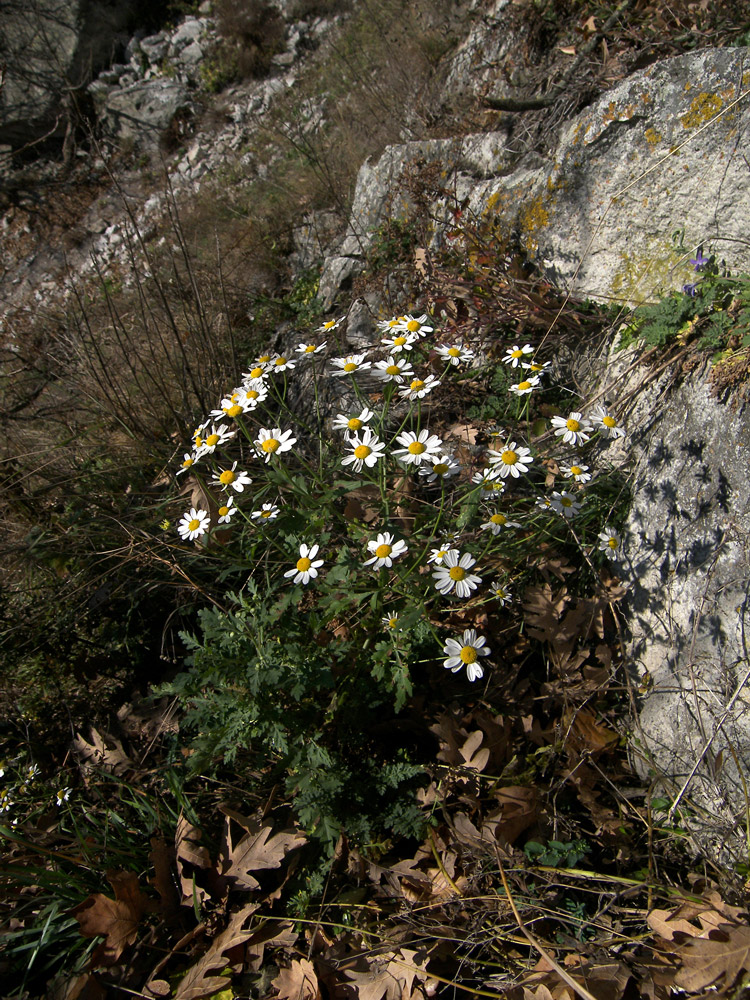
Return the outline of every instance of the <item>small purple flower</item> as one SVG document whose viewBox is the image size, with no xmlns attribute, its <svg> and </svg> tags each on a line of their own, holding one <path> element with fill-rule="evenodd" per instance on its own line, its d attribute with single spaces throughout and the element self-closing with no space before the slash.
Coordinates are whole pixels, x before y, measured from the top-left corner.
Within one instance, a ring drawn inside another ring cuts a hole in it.
<svg viewBox="0 0 750 1000">
<path fill-rule="evenodd" d="M 691 297 L 695 297 L 697 285 L 694 283 L 689 283 L 682 286 L 682 292 L 687 295 Z"/>
<path fill-rule="evenodd" d="M 709 263 L 710 259 L 709 257 L 703 257 L 702 248 L 697 251 L 696 258 L 690 259 L 690 263 L 694 265 L 694 271 L 699 272 Z"/>
</svg>

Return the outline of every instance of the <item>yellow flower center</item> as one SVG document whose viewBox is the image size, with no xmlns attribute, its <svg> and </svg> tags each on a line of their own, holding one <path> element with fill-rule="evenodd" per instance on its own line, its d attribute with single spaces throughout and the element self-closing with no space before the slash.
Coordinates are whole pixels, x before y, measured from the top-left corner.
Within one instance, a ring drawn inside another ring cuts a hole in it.
<svg viewBox="0 0 750 1000">
<path fill-rule="evenodd" d="M 271 356 L 266 354 L 261 356 L 257 360 L 257 365 L 262 365 L 266 364 L 271 360 Z"/>
<path fill-rule="evenodd" d="M 278 357 L 274 362 L 275 366 L 280 367 L 287 364 L 287 359 L 284 357 Z"/>
<path fill-rule="evenodd" d="M 223 485 L 229 485 L 235 481 L 236 477 L 235 473 L 231 470 L 225 470 L 220 474 L 219 478 L 219 482 Z"/>
<path fill-rule="evenodd" d="M 445 475 L 449 470 L 449 466 L 444 463 L 438 463 L 433 466 L 433 472 L 438 475 Z"/>
<path fill-rule="evenodd" d="M 518 391 L 525 391 L 532 388 L 531 382 L 525 380 L 518 383 Z"/>
<path fill-rule="evenodd" d="M 190 457 L 183 461 L 182 466 L 185 468 L 190 467 L 193 463 L 194 465 L 194 459 Z"/>
<path fill-rule="evenodd" d="M 563 496 L 560 499 L 561 505 L 565 507 L 570 507 L 574 504 L 572 498 Z"/>
<path fill-rule="evenodd" d="M 523 357 L 523 353 L 524 353 L 522 349 L 518 349 L 514 351 L 512 351 L 510 356 L 515 359 Z"/>
<path fill-rule="evenodd" d="M 188 527 L 190 531 L 194 531 L 200 527 L 200 519 L 194 518 L 189 522 Z"/>
<path fill-rule="evenodd" d="M 235 404 L 231 406 L 224 409 L 228 417 L 234 418 L 238 416 L 243 412 L 243 407 L 239 404 Z"/>
<path fill-rule="evenodd" d="M 420 330 L 421 324 L 415 320 L 411 320 L 407 322 L 406 327 L 409 332 L 416 332 Z"/>
<path fill-rule="evenodd" d="M 389 627 L 392 629 L 396 627 L 398 621 L 397 617 L 390 617 L 388 623 Z"/>
<path fill-rule="evenodd" d="M 316 348 L 316 345 L 306 345 L 304 352 L 305 353 L 311 353 L 315 352 Z"/>
<path fill-rule="evenodd" d="M 449 569 L 449 576 L 452 580 L 457 581 L 463 580 L 466 575 L 465 569 L 459 566 L 454 566 Z"/>
<path fill-rule="evenodd" d="M 271 517 L 272 513 L 270 510 L 266 510 L 262 511 L 260 516 L 263 518 L 267 518 Z"/>
<path fill-rule="evenodd" d="M 400 318 L 392 319 L 388 322 L 388 327 L 391 328 L 398 326 L 400 322 L 400 321 Z"/>
<path fill-rule="evenodd" d="M 353 362 L 348 362 L 343 366 L 343 370 L 348 373 L 356 370 L 358 366 Z"/>
<path fill-rule="evenodd" d="M 402 346 L 407 343 L 407 337 L 403 336 L 399 336 L 393 339 L 393 346 Z"/>
<path fill-rule="evenodd" d="M 611 428 L 616 426 L 616 421 L 613 417 L 609 416 L 602 417 L 602 422 L 606 427 Z"/>
<path fill-rule="evenodd" d="M 203 443 L 204 443 L 202 437 L 200 437 L 197 433 L 194 437 L 194 443 L 196 447 L 197 448 L 198 448 L 202 447 Z"/>
<path fill-rule="evenodd" d="M 332 320 L 328 321 L 323 324 L 323 328 L 324 330 L 328 330 L 336 326 L 336 321 Z"/>
<path fill-rule="evenodd" d="M 503 525 L 506 523 L 507 519 L 502 513 L 496 513 L 491 516 L 489 520 L 494 524 Z"/>
<path fill-rule="evenodd" d="M 408 449 L 409 453 L 416 455 L 423 454 L 426 450 L 426 446 L 422 442 L 416 441 L 409 444 Z"/>
<path fill-rule="evenodd" d="M 449 349 L 447 353 L 451 357 L 456 357 L 460 356 L 460 350 L 454 347 Z"/>
<path fill-rule="evenodd" d="M 249 390 L 246 394 L 247 398 L 255 400 L 260 397 L 260 393 L 255 390 Z"/>
<path fill-rule="evenodd" d="M 425 382 L 417 378 L 411 382 L 410 387 L 412 391 L 418 391 L 424 388 Z"/>
<path fill-rule="evenodd" d="M 362 460 L 367 458 L 371 454 L 372 450 L 369 446 L 365 445 L 358 445 L 354 450 L 354 456 L 358 459 Z"/>
<path fill-rule="evenodd" d="M 464 645 L 461 650 L 460 654 L 460 658 L 463 663 L 468 665 L 474 663 L 478 659 L 476 649 L 470 645 Z"/>
<path fill-rule="evenodd" d="M 227 506 L 223 506 L 219 508 L 218 512 L 221 517 L 225 517 L 229 512 L 230 508 Z"/>
<path fill-rule="evenodd" d="M 210 447 L 214 447 L 218 444 L 219 440 L 219 434 L 214 433 L 210 435 L 205 439 L 205 444 Z"/>
<path fill-rule="evenodd" d="M 267 453 L 275 453 L 280 445 L 280 440 L 273 438 L 268 438 L 262 442 L 261 446 L 263 451 Z"/>
<path fill-rule="evenodd" d="M 506 597 L 506 592 L 501 588 L 497 588 L 495 591 L 495 596 L 502 599 Z"/>
<path fill-rule="evenodd" d="M 309 570 L 312 564 L 310 559 L 306 557 L 302 557 L 297 560 L 296 567 L 298 571 L 303 572 Z"/>
<path fill-rule="evenodd" d="M 607 542 L 607 545 L 612 549 L 616 549 L 618 546 L 618 541 L 615 537 L 610 537 Z"/>
<path fill-rule="evenodd" d="M 567 429 L 573 432 L 579 431 L 580 425 L 578 420 L 571 418 L 569 418 L 566 423 Z"/>
<path fill-rule="evenodd" d="M 401 370 L 400 366 L 396 364 L 394 364 L 387 366 L 386 371 L 387 375 L 398 375 Z"/>
<path fill-rule="evenodd" d="M 501 458 L 502 462 L 506 465 L 515 465 L 518 461 L 518 454 L 514 451 L 509 449 L 502 452 Z"/>
<path fill-rule="evenodd" d="M 381 544 L 375 549 L 375 554 L 378 559 L 383 559 L 387 558 L 390 554 L 392 550 L 392 546 L 385 544 Z"/>
<path fill-rule="evenodd" d="M 249 377 L 252 379 L 260 378 L 263 374 L 263 368 L 258 366 L 250 370 Z"/>
<path fill-rule="evenodd" d="M 350 418 L 347 425 L 348 429 L 352 431 L 358 431 L 363 426 L 363 422 L 358 418 Z"/>
<path fill-rule="evenodd" d="M 583 471 L 584 470 L 580 467 L 574 465 L 570 467 L 570 469 L 571 475 L 576 476 L 580 475 Z"/>
</svg>

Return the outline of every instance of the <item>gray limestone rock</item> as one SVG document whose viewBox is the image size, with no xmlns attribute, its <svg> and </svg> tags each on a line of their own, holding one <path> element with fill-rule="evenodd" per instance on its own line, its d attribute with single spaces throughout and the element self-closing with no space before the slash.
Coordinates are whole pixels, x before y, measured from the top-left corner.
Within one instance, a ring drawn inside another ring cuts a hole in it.
<svg viewBox="0 0 750 1000">
<path fill-rule="evenodd" d="M 110 92 L 106 96 L 102 113 L 103 121 L 108 132 L 119 140 L 128 139 L 138 147 L 146 150 L 157 149 L 165 131 L 171 124 L 177 114 L 191 108 L 187 88 L 180 83 L 163 78 L 156 78 L 151 80 L 138 82 L 126 88 Z"/>
<path fill-rule="evenodd" d="M 0 39 L 0 64 L 4 66 L 5 78 L 0 91 L 0 141 L 19 145 L 43 135 L 64 134 L 66 126 L 66 102 L 75 91 L 84 89 L 98 71 L 110 65 L 121 40 L 121 32 L 129 27 L 135 8 L 134 0 L 118 0 L 105 4 L 87 0 L 34 0 L 33 3 L 9 3 L 3 6 Z"/>
</svg>

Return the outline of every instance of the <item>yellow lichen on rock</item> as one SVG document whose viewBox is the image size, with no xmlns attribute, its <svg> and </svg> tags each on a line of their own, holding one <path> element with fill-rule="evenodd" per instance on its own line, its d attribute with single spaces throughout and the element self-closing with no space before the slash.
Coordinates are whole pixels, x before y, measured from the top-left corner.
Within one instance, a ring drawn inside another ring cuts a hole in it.
<svg viewBox="0 0 750 1000">
<path fill-rule="evenodd" d="M 689 110 L 680 119 L 684 129 L 696 128 L 712 119 L 723 107 L 724 102 L 721 96 L 716 93 L 703 92 L 693 98 Z"/>
</svg>

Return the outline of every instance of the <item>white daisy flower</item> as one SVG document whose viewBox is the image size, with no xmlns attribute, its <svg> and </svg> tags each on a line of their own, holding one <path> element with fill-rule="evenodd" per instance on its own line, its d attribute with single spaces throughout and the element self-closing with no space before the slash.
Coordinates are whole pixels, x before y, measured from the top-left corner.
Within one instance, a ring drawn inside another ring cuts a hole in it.
<svg viewBox="0 0 750 1000">
<path fill-rule="evenodd" d="M 535 506 L 541 509 L 546 510 L 552 510 L 552 504 L 550 499 L 546 497 L 542 496 L 537 496 L 535 503 Z"/>
<path fill-rule="evenodd" d="M 210 417 L 228 417 L 232 419 L 236 419 L 249 410 L 254 408 L 254 404 L 248 401 L 246 392 L 244 388 L 237 388 L 228 396 L 221 400 L 218 408 L 210 412 Z"/>
<path fill-rule="evenodd" d="M 444 667 L 456 673 L 465 665 L 468 678 L 472 682 L 483 677 L 484 671 L 478 661 L 480 657 L 490 655 L 490 649 L 485 646 L 486 640 L 483 636 L 479 636 L 475 629 L 466 629 L 461 639 L 447 639 L 443 651 L 447 658 L 444 662 Z"/>
<path fill-rule="evenodd" d="M 366 423 L 372 419 L 375 415 L 373 411 L 366 407 L 360 413 L 349 416 L 340 413 L 335 416 L 332 426 L 333 430 L 341 430 L 349 435 L 354 434 L 362 430 Z"/>
<path fill-rule="evenodd" d="M 529 394 L 540 385 L 540 380 L 536 375 L 523 380 L 516 384 L 511 385 L 508 391 L 519 396 L 526 394 Z"/>
<path fill-rule="evenodd" d="M 429 375 L 424 379 L 414 378 L 408 386 L 399 390 L 399 395 L 405 399 L 412 400 L 422 398 L 442 383 L 433 375 Z"/>
<path fill-rule="evenodd" d="M 324 563 L 323 559 L 315 559 L 320 546 L 316 544 L 310 547 L 303 543 L 299 547 L 299 558 L 292 569 L 284 573 L 284 578 L 289 578 L 293 577 L 293 583 L 307 585 L 310 580 L 318 576 L 318 570 Z"/>
<path fill-rule="evenodd" d="M 430 435 L 429 429 L 423 429 L 418 434 L 410 431 L 404 432 L 396 437 L 396 441 L 403 447 L 393 450 L 393 455 L 405 464 L 419 465 L 423 462 L 432 462 L 439 456 L 443 441 L 435 435 Z"/>
<path fill-rule="evenodd" d="M 371 368 L 372 363 L 364 360 L 367 353 L 356 355 L 349 355 L 343 358 L 339 358 L 333 359 L 331 363 L 336 370 L 330 373 L 334 377 L 349 375 L 354 375 L 360 372 Z"/>
<path fill-rule="evenodd" d="M 296 349 L 296 352 L 305 356 L 318 354 L 325 350 L 327 346 L 327 341 L 323 341 L 320 345 L 310 344 L 300 343 Z"/>
<path fill-rule="evenodd" d="M 505 515 L 499 512 L 496 512 L 489 516 L 486 522 L 481 524 L 481 529 L 491 531 L 493 535 L 497 535 L 501 532 L 503 528 L 521 528 L 521 523 L 509 520 Z"/>
<path fill-rule="evenodd" d="M 257 520 L 259 524 L 265 523 L 266 521 L 275 519 L 278 515 L 281 509 L 275 504 L 270 502 L 262 504 L 261 508 L 252 512 L 250 516 L 252 520 Z"/>
<path fill-rule="evenodd" d="M 369 468 L 373 468 L 377 461 L 385 456 L 385 443 L 381 442 L 369 427 L 365 427 L 361 434 L 356 434 L 348 438 L 349 446 L 352 450 L 350 455 L 346 456 L 342 461 L 342 466 L 352 465 L 355 472 L 360 473 L 365 465 Z"/>
<path fill-rule="evenodd" d="M 398 353 L 404 351 L 409 351 L 413 349 L 414 344 L 418 342 L 419 338 L 416 334 L 400 331 L 393 331 L 390 337 L 381 338 L 381 343 L 388 346 L 391 354 Z"/>
<path fill-rule="evenodd" d="M 393 612 L 395 613 L 385 615 L 381 620 L 382 624 L 389 630 L 398 630 L 399 628 L 398 622 L 399 618 L 399 612 Z"/>
<path fill-rule="evenodd" d="M 449 346 L 440 346 L 435 349 L 440 358 L 454 366 L 458 366 L 461 362 L 470 362 L 475 356 L 473 352 L 467 348 L 455 345 Z"/>
<path fill-rule="evenodd" d="M 0 790 L 0 813 L 9 812 L 14 803 L 10 791 L 6 788 Z"/>
<path fill-rule="evenodd" d="M 605 434 L 608 438 L 617 438 L 625 436 L 625 430 L 618 423 L 615 417 L 612 416 L 604 406 L 598 405 L 592 412 L 591 417 L 593 424 Z"/>
<path fill-rule="evenodd" d="M 198 460 L 198 455 L 195 453 L 185 453 L 180 468 L 175 475 L 179 475 L 188 471 Z"/>
<path fill-rule="evenodd" d="M 297 362 L 282 355 L 275 355 L 268 364 L 268 371 L 271 373 L 278 373 L 294 369 L 296 366 Z"/>
<path fill-rule="evenodd" d="M 405 378 L 412 378 L 414 374 L 409 358 L 397 358 L 391 355 L 389 358 L 376 362 L 373 367 L 373 373 L 379 380 L 387 382 L 395 382 L 399 384 L 403 382 Z"/>
<path fill-rule="evenodd" d="M 377 326 L 378 330 L 385 333 L 393 332 L 399 328 L 403 327 L 406 321 L 406 317 L 400 316 L 386 320 L 378 321 Z"/>
<path fill-rule="evenodd" d="M 552 361 L 536 362 L 532 359 L 531 361 L 521 361 L 521 367 L 532 374 L 540 377 L 548 373 L 552 365 Z"/>
<path fill-rule="evenodd" d="M 500 477 L 504 479 L 508 477 L 519 478 L 522 473 L 526 473 L 533 462 L 529 448 L 517 445 L 514 440 L 505 445 L 502 451 L 488 450 L 490 464 L 498 468 Z"/>
<path fill-rule="evenodd" d="M 553 510 L 568 519 L 574 518 L 581 508 L 582 504 L 574 495 L 566 491 L 559 492 L 554 490 L 549 502 Z"/>
<path fill-rule="evenodd" d="M 245 386 L 244 394 L 245 412 L 250 412 L 256 408 L 261 402 L 265 400 L 268 394 L 268 390 L 267 386 L 263 381 L 257 380 L 253 380 Z"/>
<path fill-rule="evenodd" d="M 451 540 L 444 540 L 438 548 L 432 549 L 428 558 L 427 562 L 439 565 L 443 565 L 443 560 L 448 552 L 457 550 L 451 550 Z"/>
<path fill-rule="evenodd" d="M 419 475 L 426 478 L 428 482 L 434 482 L 438 480 L 446 480 L 457 474 L 460 470 L 460 466 L 451 455 L 441 454 L 434 459 L 420 465 L 418 471 Z"/>
<path fill-rule="evenodd" d="M 226 500 L 225 504 L 219 507 L 217 512 L 219 516 L 218 519 L 218 523 L 229 523 L 231 519 L 238 509 L 234 504 L 233 497 L 230 495 Z"/>
<path fill-rule="evenodd" d="M 236 431 L 231 431 L 223 425 L 212 425 L 210 433 L 203 438 L 202 444 L 197 453 L 198 457 L 213 453 L 217 447 L 223 446 L 235 436 Z"/>
<path fill-rule="evenodd" d="M 481 582 L 481 576 L 467 572 L 477 561 L 468 553 L 461 554 L 456 550 L 450 550 L 443 558 L 441 563 L 433 574 L 436 588 L 444 596 L 454 589 L 456 594 L 459 598 L 468 598 Z"/>
<path fill-rule="evenodd" d="M 504 606 L 512 602 L 512 594 L 509 588 L 508 588 L 499 581 L 494 581 L 490 588 L 493 596 L 500 602 L 501 606 Z"/>
<path fill-rule="evenodd" d="M 529 343 L 521 347 L 514 345 L 506 350 L 506 355 L 501 359 L 504 363 L 509 364 L 515 369 L 526 355 L 533 354 L 534 349 Z"/>
<path fill-rule="evenodd" d="M 367 545 L 368 551 L 373 553 L 372 557 L 365 561 L 363 565 L 368 566 L 372 565 L 374 569 L 379 569 L 384 566 L 390 569 L 394 560 L 407 552 L 409 548 L 403 540 L 395 540 L 391 532 L 378 533 L 376 540 L 370 540 Z"/>
<path fill-rule="evenodd" d="M 592 476 L 588 471 L 589 466 L 580 464 L 578 459 L 573 459 L 571 464 L 559 463 L 559 467 L 561 474 L 568 478 L 570 478 L 579 483 L 585 483 L 591 480 Z"/>
<path fill-rule="evenodd" d="M 183 540 L 195 540 L 204 534 L 208 529 L 210 525 L 210 517 L 207 511 L 202 509 L 198 510 L 191 508 L 190 511 L 185 513 L 178 525 L 177 530 Z"/>
<path fill-rule="evenodd" d="M 236 460 L 231 468 L 220 470 L 214 473 L 212 479 L 212 483 L 226 489 L 230 488 L 238 492 L 243 492 L 245 487 L 253 482 L 247 471 L 236 472 L 237 464 Z"/>
<path fill-rule="evenodd" d="M 59 790 L 55 793 L 55 802 L 56 806 L 60 807 L 64 802 L 68 801 L 72 790 L 70 787 L 66 787 Z"/>
<path fill-rule="evenodd" d="M 260 456 L 265 458 L 267 464 L 273 455 L 290 451 L 297 439 L 291 436 L 294 431 L 290 430 L 282 432 L 280 428 L 275 427 L 271 429 L 263 428 L 259 429 L 258 436 L 254 442 Z"/>
<path fill-rule="evenodd" d="M 409 333 L 416 335 L 420 337 L 424 337 L 429 333 L 433 332 L 434 327 L 427 325 L 427 313 L 418 317 L 408 314 L 402 318 L 402 328 Z"/>
<path fill-rule="evenodd" d="M 243 385 L 250 383 L 262 381 L 266 375 L 267 369 L 267 364 L 260 364 L 256 363 L 247 373 L 243 373 Z"/>
<path fill-rule="evenodd" d="M 600 551 L 604 551 L 610 559 L 617 560 L 620 556 L 622 540 L 620 534 L 616 529 L 606 526 L 602 532 L 597 535 L 600 542 L 598 547 Z"/>
<path fill-rule="evenodd" d="M 266 353 L 259 356 L 254 363 L 254 367 L 262 367 L 266 370 L 273 356 L 271 353 Z"/>
<path fill-rule="evenodd" d="M 555 430 L 555 436 L 561 436 L 563 442 L 574 446 L 588 442 L 593 429 L 591 422 L 579 411 L 573 411 L 567 417 L 557 416 L 552 417 L 551 423 Z"/>
<path fill-rule="evenodd" d="M 26 770 L 25 781 L 33 784 L 34 779 L 38 776 L 40 770 L 38 764 L 35 763 L 28 766 Z"/>
<path fill-rule="evenodd" d="M 474 474 L 471 481 L 475 484 L 481 487 L 482 493 L 491 493 L 495 495 L 502 493 L 505 489 L 505 483 L 501 477 L 501 470 L 497 467 L 486 467 L 480 471 Z"/>
<path fill-rule="evenodd" d="M 317 328 L 317 332 L 329 332 L 337 328 L 343 321 L 345 317 L 340 317 L 339 319 L 326 321 Z"/>
</svg>

